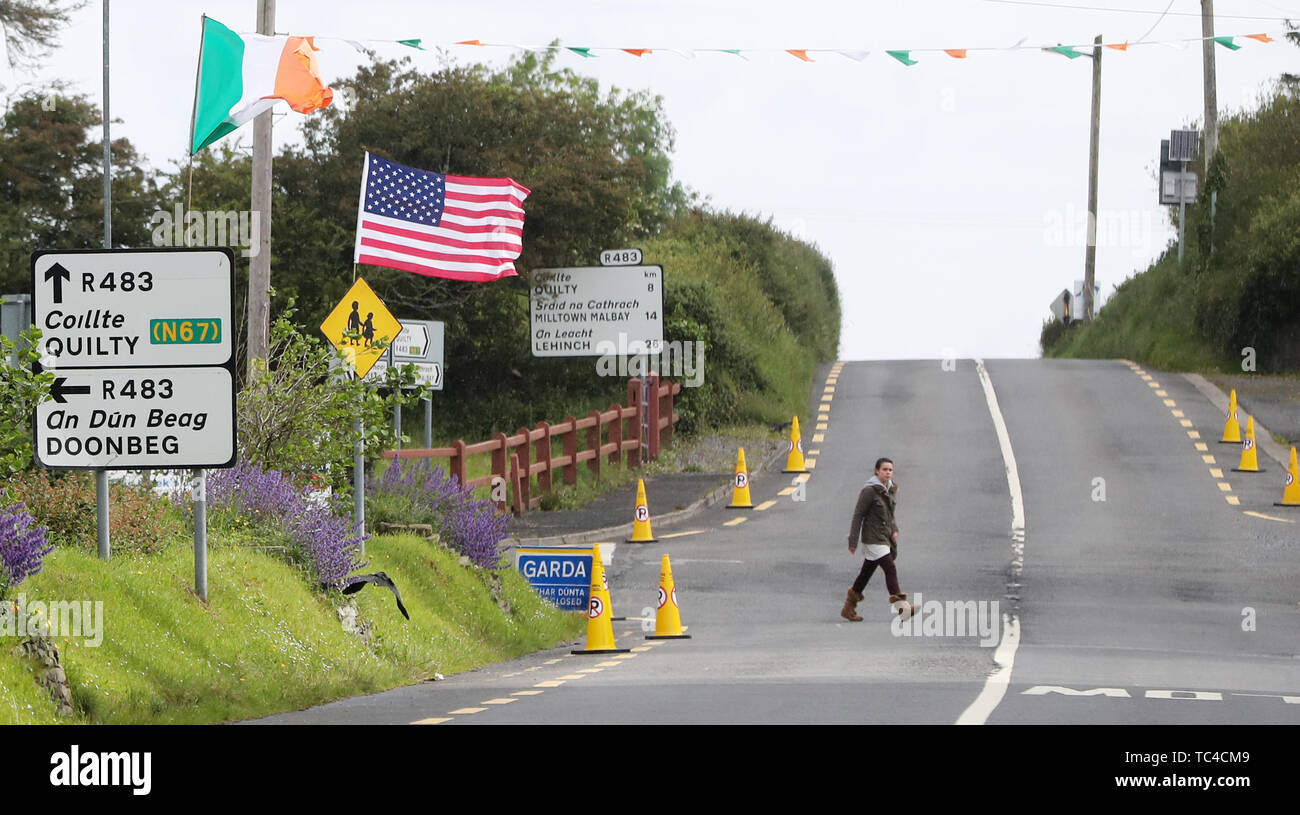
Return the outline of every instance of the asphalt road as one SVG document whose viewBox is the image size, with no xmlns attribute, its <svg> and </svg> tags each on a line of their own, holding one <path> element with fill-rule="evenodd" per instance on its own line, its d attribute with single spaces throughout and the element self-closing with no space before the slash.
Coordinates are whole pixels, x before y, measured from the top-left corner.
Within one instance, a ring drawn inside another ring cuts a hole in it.
<svg viewBox="0 0 1300 815">
<path fill-rule="evenodd" d="M 1120 361 L 990 361 L 984 366 L 1000 408 L 992 410 L 975 361 L 945 366 L 938 361 L 849 363 L 820 371 L 813 404 L 830 395 L 826 430 L 807 427 L 804 444 L 814 465 L 800 496 L 790 476 L 763 474 L 752 485 L 754 503 L 776 502 L 763 510 L 710 509 L 674 526 L 655 525 L 660 544 L 616 544 L 607 567 L 615 614 L 635 618 L 614 623 L 619 645 L 636 649 L 618 657 L 574 656 L 564 647 L 447 679 L 259 720 L 266 723 L 424 723 L 448 725 L 514 723 L 1300 723 L 1300 510 L 1272 507 L 1281 495 L 1281 469 L 1262 455 L 1263 474 L 1234 474 L 1239 448 L 1216 444 L 1223 417 L 1180 376 L 1135 371 Z M 849 515 L 879 455 L 894 458 L 899 491 L 899 573 L 903 590 L 925 601 L 918 625 L 896 631 L 880 573 L 869 584 L 861 623 L 845 622 L 837 612 L 862 560 L 845 549 Z M 642 616 L 653 617 L 661 555 L 670 554 L 688 640 L 644 642 Z M 1003 418 L 1009 450 L 1000 442 L 995 415 Z M 1017 485 L 1023 499 L 1018 517 L 1011 497 Z"/>
</svg>

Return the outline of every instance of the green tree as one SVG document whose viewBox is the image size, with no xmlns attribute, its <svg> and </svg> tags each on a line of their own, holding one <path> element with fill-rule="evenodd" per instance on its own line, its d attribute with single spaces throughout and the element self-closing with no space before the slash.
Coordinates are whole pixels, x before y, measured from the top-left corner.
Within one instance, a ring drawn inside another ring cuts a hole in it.
<svg viewBox="0 0 1300 815">
<path fill-rule="evenodd" d="M 86 0 L 75 0 L 71 2 L 58 2 L 54 0 L 0 0 L 0 28 L 3 32 L 9 65 L 14 69 L 31 67 L 53 47 L 58 31 L 67 25 L 72 14 L 86 5 Z"/>
<path fill-rule="evenodd" d="M 46 96 L 30 93 L 15 99 L 0 119 L 0 294 L 30 292 L 30 253 L 37 249 L 100 248 L 103 234 L 102 141 L 92 141 L 89 135 L 101 125 L 101 111 L 82 96 Z M 148 219 L 157 206 L 156 181 L 128 139 L 115 139 L 113 143 L 113 182 L 114 242 L 116 246 L 143 246 L 149 243 Z"/>
</svg>

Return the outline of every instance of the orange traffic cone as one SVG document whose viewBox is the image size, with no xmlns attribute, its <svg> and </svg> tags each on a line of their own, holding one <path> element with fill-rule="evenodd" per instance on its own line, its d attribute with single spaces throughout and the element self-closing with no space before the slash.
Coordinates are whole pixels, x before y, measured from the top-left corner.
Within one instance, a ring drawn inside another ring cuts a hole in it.
<svg viewBox="0 0 1300 815">
<path fill-rule="evenodd" d="M 1253 420 L 1253 416 L 1248 416 L 1247 427 L 1245 437 L 1242 443 L 1242 452 L 1239 467 L 1232 469 L 1236 472 L 1262 472 L 1266 471 L 1258 466 L 1256 443 Z"/>
<path fill-rule="evenodd" d="M 680 639 L 691 637 L 683 632 L 669 556 L 665 553 L 662 558 L 655 633 L 646 637 L 646 639 Z"/>
<path fill-rule="evenodd" d="M 1237 417 L 1238 408 L 1236 391 L 1234 389 L 1230 391 L 1230 397 L 1228 415 L 1220 443 L 1242 443 L 1241 429 Z"/>
<path fill-rule="evenodd" d="M 1297 465 L 1297 453 L 1294 445 L 1291 449 L 1290 459 L 1284 483 L 1284 493 L 1282 501 L 1273 505 L 1277 506 L 1300 506 L 1300 469 Z"/>
<path fill-rule="evenodd" d="M 807 473 L 805 463 L 798 419 L 796 415 L 792 420 L 792 426 L 790 446 L 784 473 Z"/>
<path fill-rule="evenodd" d="M 743 446 L 739 449 L 735 475 L 733 481 L 733 499 L 727 508 L 740 509 L 753 509 L 753 504 L 750 496 L 749 479 Z"/>
<path fill-rule="evenodd" d="M 634 513 L 634 527 L 632 537 L 625 540 L 625 542 L 657 542 L 657 539 L 653 536 L 645 488 L 643 480 L 638 479 L 636 503 Z"/>
<path fill-rule="evenodd" d="M 631 652 L 628 648 L 617 649 L 612 629 L 611 600 L 599 550 L 593 551 L 586 649 L 570 651 L 574 655 L 595 654 L 622 653 Z"/>
</svg>

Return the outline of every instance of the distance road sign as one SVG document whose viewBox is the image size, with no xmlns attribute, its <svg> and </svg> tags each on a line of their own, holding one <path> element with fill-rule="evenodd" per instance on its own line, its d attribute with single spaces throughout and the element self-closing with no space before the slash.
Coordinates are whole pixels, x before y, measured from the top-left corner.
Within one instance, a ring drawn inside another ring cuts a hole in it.
<svg viewBox="0 0 1300 815">
<path fill-rule="evenodd" d="M 656 265 L 634 266 L 578 267 L 536 270 L 536 281 L 530 290 L 530 333 L 533 357 L 554 357 L 659 354 L 663 344 L 663 269 Z"/>
</svg>

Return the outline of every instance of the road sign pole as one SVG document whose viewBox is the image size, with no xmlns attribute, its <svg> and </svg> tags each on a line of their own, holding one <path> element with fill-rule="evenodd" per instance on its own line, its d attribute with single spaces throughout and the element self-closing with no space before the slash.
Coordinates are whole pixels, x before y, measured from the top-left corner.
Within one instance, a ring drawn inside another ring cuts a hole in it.
<svg viewBox="0 0 1300 815">
<path fill-rule="evenodd" d="M 426 449 L 432 448 L 432 399 L 424 399 L 424 437 Z"/>
<path fill-rule="evenodd" d="M 365 482 L 364 477 L 364 441 L 362 436 L 364 425 L 359 414 L 354 420 L 353 428 L 355 437 L 354 450 L 354 469 L 353 478 L 354 500 L 353 521 L 358 534 L 363 534 L 365 526 L 364 495 Z M 362 540 L 360 553 L 363 558 L 365 554 L 364 539 Z"/>
<path fill-rule="evenodd" d="M 402 449 L 402 406 L 400 402 L 394 405 L 393 422 L 394 420 L 394 434 L 396 439 L 395 443 L 396 449 Z"/>
<path fill-rule="evenodd" d="M 195 481 L 193 495 L 194 523 L 194 552 L 195 590 L 201 600 L 205 602 L 208 600 L 207 560 L 206 516 L 206 469 L 194 470 Z"/>
<path fill-rule="evenodd" d="M 1179 232 L 1178 261 L 1182 263 L 1184 252 L 1184 231 L 1186 207 L 1186 196 L 1185 192 L 1186 182 L 1186 167 L 1187 161 L 1182 161 L 1179 176 Z"/>
<path fill-rule="evenodd" d="M 103 249 L 112 249 L 111 193 L 111 151 L 109 99 L 109 29 L 110 7 L 109 0 L 103 0 L 103 38 L 102 42 L 103 66 L 103 213 L 104 226 Z M 110 555 L 109 498 L 107 472 L 103 470 L 95 470 L 97 541 L 98 554 L 101 559 L 108 560 Z"/>
</svg>

